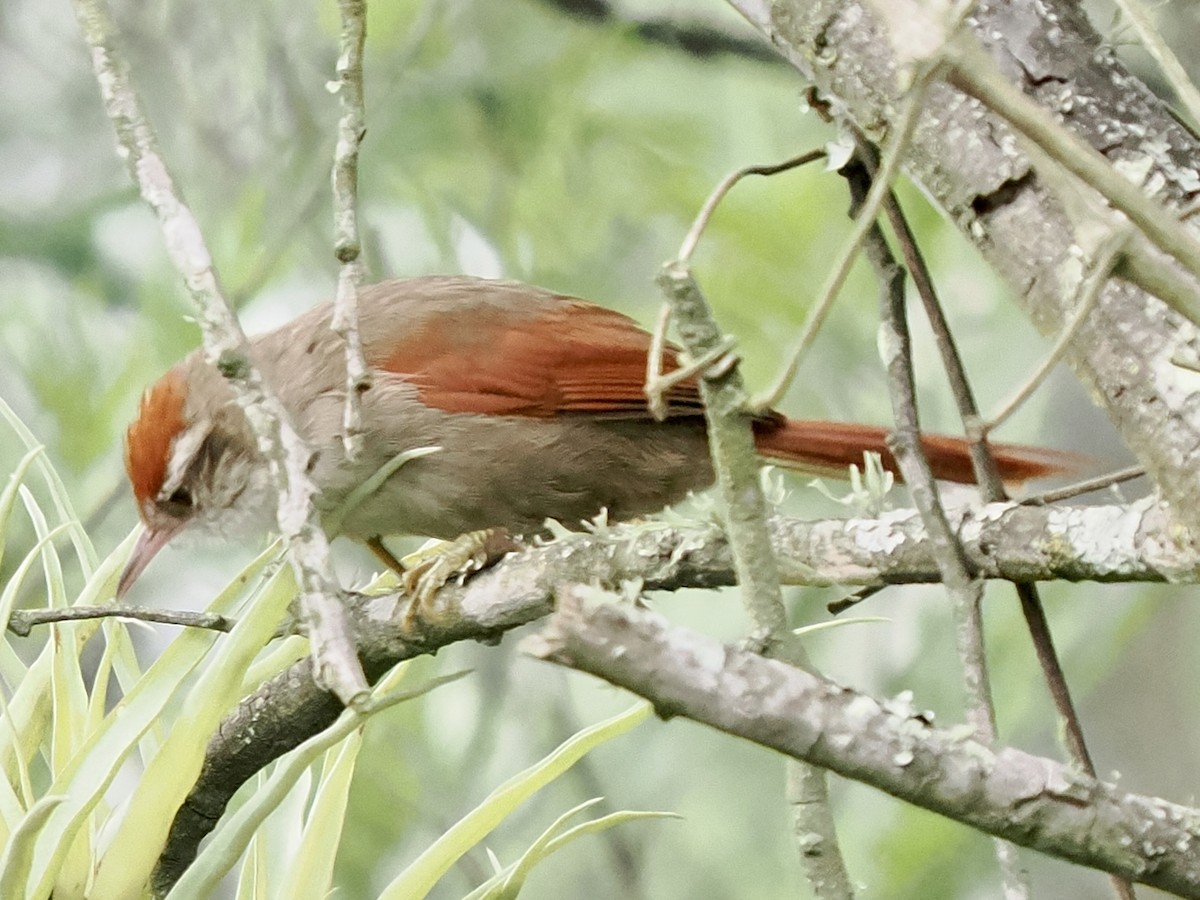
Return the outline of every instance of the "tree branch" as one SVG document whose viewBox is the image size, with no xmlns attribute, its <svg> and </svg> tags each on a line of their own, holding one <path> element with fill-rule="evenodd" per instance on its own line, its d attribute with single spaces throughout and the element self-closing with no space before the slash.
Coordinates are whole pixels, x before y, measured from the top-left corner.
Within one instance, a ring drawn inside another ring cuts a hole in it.
<svg viewBox="0 0 1200 900">
<path fill-rule="evenodd" d="M 600 534 L 575 535 L 510 556 L 465 584 L 445 586 L 415 621 L 407 615 L 408 601 L 394 593 L 374 598 L 351 596 L 348 609 L 364 668 L 372 681 L 397 662 L 464 640 L 493 642 L 505 632 L 550 614 L 556 587 L 565 583 L 592 584 L 614 591 L 631 582 L 653 591 L 734 585 L 732 557 L 722 530 L 716 525 L 677 528 L 651 523 L 613 527 Z M 1030 507 L 1009 503 L 949 511 L 965 553 L 981 577 L 1110 581 L 1155 581 L 1195 579 L 1200 558 L 1172 542 L 1170 518 L 1163 507 L 1144 501 L 1132 505 L 1077 508 Z M 212 830 L 233 792 L 257 771 L 333 721 L 342 705 L 315 684 L 307 658 L 265 683 L 239 704 L 209 743 L 203 770 L 174 822 L 154 883 L 168 886 L 190 862 L 201 839 Z M 784 583 L 873 585 L 937 581 L 940 576 L 918 513 L 906 508 L 872 519 L 805 521 L 781 518 L 770 520 L 771 537 Z"/>
<path fill-rule="evenodd" d="M 1007 282 L 1038 328 L 1057 335 L 1069 319 L 1082 271 L 1079 249 L 1094 247 L 1112 213 L 1072 177 L 1076 189 L 1065 191 L 1046 166 L 1019 151 L 1012 129 L 1000 118 L 943 82 L 931 85 L 905 161 L 906 172 L 938 203 Z M 967 24 L 1004 75 L 1123 172 L 1133 174 L 1160 198 L 1177 205 L 1195 193 L 1200 142 L 1174 119 L 1164 104 L 1124 69 L 1088 23 L 1078 4 L 1059 0 L 980 0 Z M 1103 404 L 1127 445 L 1137 454 L 1168 498 L 1179 520 L 1197 532 L 1200 524 L 1200 397 L 1171 361 L 1177 355 L 1196 358 L 1197 329 L 1140 289 L 1114 278 L 1104 289 L 1094 312 L 1067 353 L 1067 362 Z M 893 40 L 871 5 L 845 0 L 730 0 L 830 101 L 833 109 L 873 136 L 889 130 L 906 97 Z M 1165 258 L 1158 271 L 1175 272 L 1174 264 Z M 1155 268 L 1145 264 L 1140 279 Z M 1119 272 L 1134 278 L 1127 265 Z"/>
<path fill-rule="evenodd" d="M 259 450 L 267 463 L 278 499 L 277 523 L 288 546 L 299 589 L 299 604 L 323 678 L 348 704 L 366 697 L 366 683 L 355 662 L 328 557 L 328 542 L 311 499 L 316 490 L 307 475 L 311 452 L 292 425 L 285 409 L 252 363 L 247 339 L 219 283 L 217 274 L 198 222 L 180 194 L 158 147 L 157 138 L 143 110 L 127 64 L 116 48 L 116 29 L 103 0 L 74 0 L 81 31 L 91 53 L 92 63 L 107 114 L 115 129 L 119 154 L 126 160 L 143 199 L 157 216 L 172 263 L 183 278 L 197 310 L 207 359 L 229 381 L 256 437 Z"/>
<path fill-rule="evenodd" d="M 896 797 L 1014 843 L 1187 897 L 1200 899 L 1200 810 L 1118 790 L 1115 786 L 1087 778 L 1061 764 L 1011 748 L 990 749 L 953 729 L 939 729 L 906 701 L 880 701 L 784 664 L 724 645 L 711 638 L 669 624 L 663 617 L 627 605 L 605 604 L 590 607 L 568 591 L 545 629 L 522 645 L 535 656 L 597 676 L 651 700 L 661 718 L 683 716 L 870 785 Z"/>
</svg>

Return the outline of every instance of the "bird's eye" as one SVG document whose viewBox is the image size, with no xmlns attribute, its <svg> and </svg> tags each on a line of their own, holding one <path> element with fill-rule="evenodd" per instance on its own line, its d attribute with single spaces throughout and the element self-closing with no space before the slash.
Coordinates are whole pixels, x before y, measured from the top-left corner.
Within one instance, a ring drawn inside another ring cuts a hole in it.
<svg viewBox="0 0 1200 900">
<path fill-rule="evenodd" d="M 193 504 L 193 499 L 191 494 L 186 488 L 180 487 L 175 490 L 166 501 L 167 504 L 178 507 L 186 507 L 190 508 Z"/>
</svg>

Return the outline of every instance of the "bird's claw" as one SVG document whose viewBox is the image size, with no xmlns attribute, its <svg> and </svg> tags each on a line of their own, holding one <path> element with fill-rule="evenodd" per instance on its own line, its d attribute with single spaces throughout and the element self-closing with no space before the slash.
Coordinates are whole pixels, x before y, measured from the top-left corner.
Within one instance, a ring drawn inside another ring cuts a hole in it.
<svg viewBox="0 0 1200 900">
<path fill-rule="evenodd" d="M 466 533 L 451 541 L 442 541 L 422 548 L 402 558 L 401 586 L 412 599 L 409 614 L 410 619 L 419 609 L 427 608 L 439 590 L 452 579 L 457 579 L 460 584 L 472 575 L 490 566 L 508 553 L 519 548 L 520 544 L 503 529 L 485 529 Z"/>
</svg>

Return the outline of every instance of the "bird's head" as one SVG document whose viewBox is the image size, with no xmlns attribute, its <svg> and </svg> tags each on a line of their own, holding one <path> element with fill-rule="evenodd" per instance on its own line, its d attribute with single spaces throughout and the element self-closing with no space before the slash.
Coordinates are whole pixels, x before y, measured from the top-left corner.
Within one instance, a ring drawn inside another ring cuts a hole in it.
<svg viewBox="0 0 1200 900">
<path fill-rule="evenodd" d="M 125 462 L 139 514 L 145 526 L 119 582 L 117 596 L 123 595 L 162 547 L 185 529 L 191 532 L 238 533 L 270 521 L 267 476 L 244 417 L 224 379 L 197 358 L 190 358 L 169 371 L 143 395 L 137 416 L 125 433 Z"/>
</svg>

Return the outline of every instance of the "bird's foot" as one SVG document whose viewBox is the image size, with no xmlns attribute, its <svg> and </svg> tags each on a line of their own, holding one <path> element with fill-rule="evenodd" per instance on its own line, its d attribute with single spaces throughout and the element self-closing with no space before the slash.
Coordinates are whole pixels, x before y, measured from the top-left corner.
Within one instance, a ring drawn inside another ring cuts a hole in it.
<svg viewBox="0 0 1200 900">
<path fill-rule="evenodd" d="M 474 574 L 493 565 L 505 555 L 520 548 L 521 544 L 504 529 L 494 528 L 466 533 L 451 541 L 440 541 L 407 555 L 400 560 L 402 568 L 401 585 L 412 598 L 411 611 L 427 606 L 439 590 L 452 579 L 457 578 L 460 584 Z"/>
</svg>

